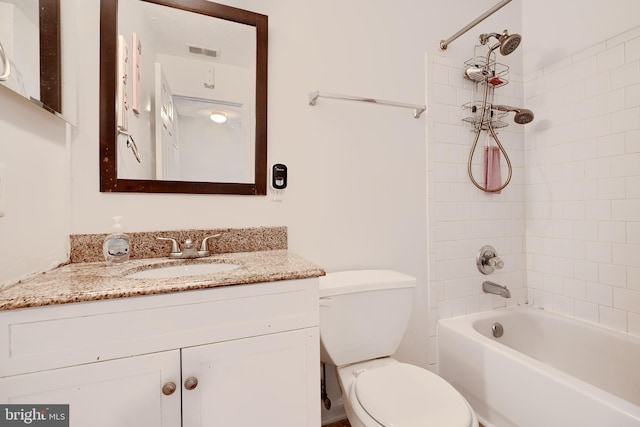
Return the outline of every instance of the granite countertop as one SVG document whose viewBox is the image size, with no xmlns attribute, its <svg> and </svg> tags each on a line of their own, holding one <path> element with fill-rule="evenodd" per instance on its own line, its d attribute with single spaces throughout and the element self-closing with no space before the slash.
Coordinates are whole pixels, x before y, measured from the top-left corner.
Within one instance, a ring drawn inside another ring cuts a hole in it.
<svg viewBox="0 0 640 427">
<path fill-rule="evenodd" d="M 156 258 L 132 260 L 125 263 L 108 267 L 102 262 L 72 263 L 30 278 L 0 291 L 0 310 L 6 310 L 129 297 L 134 296 L 161 294 L 226 286 L 309 278 L 317 277 L 325 275 L 324 269 L 286 250 L 267 250 L 269 251 L 229 253 L 191 260 L 171 260 L 167 258 Z M 239 268 L 210 274 L 184 277 L 160 279 L 141 279 L 124 277 L 128 274 L 150 268 L 188 263 L 207 263 L 209 262 L 240 264 Z"/>
</svg>

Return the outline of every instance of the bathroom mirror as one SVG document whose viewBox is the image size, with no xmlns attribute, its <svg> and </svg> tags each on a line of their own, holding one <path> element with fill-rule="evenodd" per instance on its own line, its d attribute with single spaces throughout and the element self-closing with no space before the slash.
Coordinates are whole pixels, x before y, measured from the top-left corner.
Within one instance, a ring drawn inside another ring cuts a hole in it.
<svg viewBox="0 0 640 427">
<path fill-rule="evenodd" d="M 35 104 L 65 119 L 63 112 L 62 70 L 63 66 L 61 38 L 62 17 L 60 0 L 1 0 L 0 5 L 0 42 L 5 58 L 0 58 L 0 80 L 1 85 L 30 100 Z M 65 107 L 65 114 L 69 110 Z"/>
<path fill-rule="evenodd" d="M 100 127 L 100 191 L 105 192 L 137 192 L 266 195 L 267 169 L 267 44 L 268 16 L 204 0 L 101 0 Z"/>
</svg>

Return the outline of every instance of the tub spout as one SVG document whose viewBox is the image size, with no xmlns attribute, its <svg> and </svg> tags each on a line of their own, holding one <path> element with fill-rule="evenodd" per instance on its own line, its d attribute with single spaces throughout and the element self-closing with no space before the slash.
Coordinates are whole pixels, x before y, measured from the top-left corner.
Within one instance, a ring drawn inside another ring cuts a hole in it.
<svg viewBox="0 0 640 427">
<path fill-rule="evenodd" d="M 495 294 L 500 296 L 504 298 L 511 298 L 510 290 L 506 287 L 490 281 L 484 281 L 482 285 L 483 292 L 488 293 Z"/>
</svg>

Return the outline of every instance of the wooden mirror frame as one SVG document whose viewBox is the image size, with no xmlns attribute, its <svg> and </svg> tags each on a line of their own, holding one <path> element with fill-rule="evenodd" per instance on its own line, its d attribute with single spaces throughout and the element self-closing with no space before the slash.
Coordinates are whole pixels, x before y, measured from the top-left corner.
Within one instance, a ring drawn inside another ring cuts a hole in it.
<svg viewBox="0 0 640 427">
<path fill-rule="evenodd" d="M 179 193 L 202 194 L 267 195 L 267 69 L 268 47 L 268 16 L 203 0 L 139 0 L 161 5 L 256 27 L 257 47 L 256 63 L 255 174 L 254 183 L 232 183 L 121 179 L 117 179 L 117 145 L 116 96 L 118 13 L 118 0 L 101 0 L 100 11 L 100 157 L 100 192 Z"/>
<path fill-rule="evenodd" d="M 40 48 L 40 100 L 44 108 L 54 113 L 62 114 L 62 91 L 61 86 L 62 76 L 60 12 L 60 0 L 39 0 L 39 22 L 40 30 L 39 34 Z"/>
</svg>

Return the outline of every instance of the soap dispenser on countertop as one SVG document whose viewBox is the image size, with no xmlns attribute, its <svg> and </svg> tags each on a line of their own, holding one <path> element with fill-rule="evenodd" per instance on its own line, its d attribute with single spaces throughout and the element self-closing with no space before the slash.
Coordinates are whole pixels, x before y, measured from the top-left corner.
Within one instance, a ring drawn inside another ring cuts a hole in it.
<svg viewBox="0 0 640 427">
<path fill-rule="evenodd" d="M 123 231 L 123 227 L 120 221 L 123 218 L 120 216 L 113 216 L 114 223 L 112 229 L 112 233 L 105 238 L 103 246 L 103 252 L 107 266 L 128 261 L 130 256 L 130 239 Z"/>
</svg>

